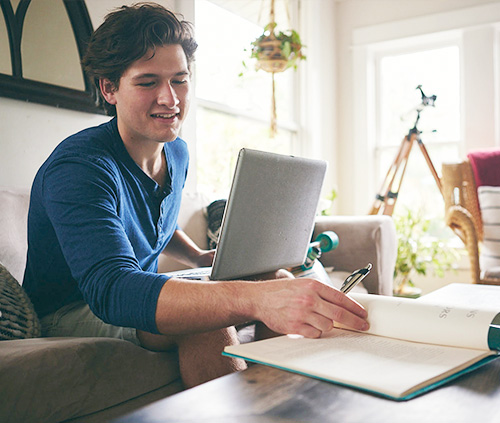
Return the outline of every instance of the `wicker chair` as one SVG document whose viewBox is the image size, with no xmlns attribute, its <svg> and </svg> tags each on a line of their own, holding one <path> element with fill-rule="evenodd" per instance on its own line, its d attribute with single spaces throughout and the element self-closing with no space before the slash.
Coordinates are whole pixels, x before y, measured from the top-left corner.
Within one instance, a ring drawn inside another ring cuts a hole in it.
<svg viewBox="0 0 500 423">
<path fill-rule="evenodd" d="M 472 168 L 468 159 L 460 163 L 442 164 L 442 179 L 443 193 L 445 205 L 445 222 L 463 242 L 467 250 L 470 262 L 471 277 L 473 283 L 500 285 L 500 278 L 493 278 L 485 275 L 480 266 L 479 256 L 481 243 L 483 240 L 483 226 L 477 192 L 477 187 Z"/>
</svg>

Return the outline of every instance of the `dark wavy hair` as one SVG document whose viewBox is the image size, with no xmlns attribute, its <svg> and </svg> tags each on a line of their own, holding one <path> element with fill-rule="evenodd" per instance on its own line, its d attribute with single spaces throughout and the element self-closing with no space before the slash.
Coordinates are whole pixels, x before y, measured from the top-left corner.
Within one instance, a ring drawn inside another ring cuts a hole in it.
<svg viewBox="0 0 500 423">
<path fill-rule="evenodd" d="M 120 79 L 124 72 L 132 63 L 141 58 L 149 51 L 159 46 L 178 44 L 182 47 L 187 59 L 188 67 L 194 60 L 194 54 L 197 48 L 197 44 L 194 38 L 194 30 L 191 23 L 178 19 L 174 13 L 155 3 L 140 3 L 130 6 L 123 6 L 113 11 L 106 16 L 104 21 L 91 36 L 82 63 L 84 69 L 88 76 L 94 83 L 97 89 L 98 97 L 96 101 L 104 108 L 108 115 L 116 116 L 116 107 L 106 102 L 101 93 L 99 86 L 99 79 L 104 78 L 108 79 L 118 88 Z"/>
</svg>

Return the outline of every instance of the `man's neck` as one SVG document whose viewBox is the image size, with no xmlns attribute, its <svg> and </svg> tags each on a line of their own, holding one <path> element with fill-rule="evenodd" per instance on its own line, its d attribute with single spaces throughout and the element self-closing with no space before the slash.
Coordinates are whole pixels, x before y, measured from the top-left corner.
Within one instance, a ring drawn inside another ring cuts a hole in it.
<svg viewBox="0 0 500 423">
<path fill-rule="evenodd" d="M 144 173 L 157 182 L 160 186 L 164 185 L 167 172 L 167 165 L 164 150 L 164 145 L 161 143 L 145 143 L 141 144 L 131 143 L 127 143 L 124 139 L 124 144 L 127 151 L 136 164 L 144 171 Z"/>
<path fill-rule="evenodd" d="M 163 187 L 165 183 L 167 171 L 167 165 L 165 155 L 162 147 L 159 153 L 156 157 L 147 159 L 143 159 L 141 163 L 136 162 L 147 175 L 152 179 L 156 181 L 159 185 Z"/>
</svg>

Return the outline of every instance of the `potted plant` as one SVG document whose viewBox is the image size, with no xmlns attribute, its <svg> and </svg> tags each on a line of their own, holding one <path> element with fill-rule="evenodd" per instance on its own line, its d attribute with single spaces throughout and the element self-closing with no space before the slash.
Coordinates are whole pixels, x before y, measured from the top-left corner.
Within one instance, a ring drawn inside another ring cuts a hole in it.
<svg viewBox="0 0 500 423">
<path fill-rule="evenodd" d="M 264 33 L 250 44 L 252 45 L 250 57 L 257 60 L 256 64 L 256 68 L 272 73 L 282 72 L 291 67 L 296 68 L 298 60 L 306 60 L 303 53 L 301 40 L 299 34 L 294 30 L 290 30 L 286 33 L 281 31 L 277 34 L 275 33 L 276 23 L 271 21 L 264 29 Z"/>
<path fill-rule="evenodd" d="M 330 193 L 330 194 L 325 197 L 320 199 L 319 204 L 319 208 L 321 216 L 328 216 L 332 214 L 332 210 L 333 204 L 335 200 L 337 197 L 337 193 L 336 189 L 332 189 Z"/>
<path fill-rule="evenodd" d="M 459 258 L 458 252 L 444 242 L 428 236 L 428 232 L 431 221 L 422 217 L 420 213 L 407 209 L 405 213 L 394 217 L 395 224 L 398 237 L 398 244 L 396 265 L 394 273 L 394 296 L 416 297 L 420 296 L 421 290 L 416 287 L 412 279 L 416 275 L 427 275 L 430 268 L 436 276 L 443 277 L 445 271 L 453 269 Z"/>
<path fill-rule="evenodd" d="M 272 74 L 272 88 L 271 119 L 270 136 L 273 138 L 277 131 L 277 124 L 275 79 L 273 74 L 281 72 L 293 67 L 295 70 L 299 60 L 305 60 L 306 58 L 302 51 L 303 47 L 299 34 L 294 30 L 282 31 L 276 32 L 276 26 L 274 8 L 274 0 L 271 0 L 270 19 L 270 23 L 265 26 L 263 34 L 251 43 L 251 47 L 250 58 L 256 59 L 256 70 L 261 69 Z M 246 63 L 242 64 L 246 67 Z"/>
</svg>

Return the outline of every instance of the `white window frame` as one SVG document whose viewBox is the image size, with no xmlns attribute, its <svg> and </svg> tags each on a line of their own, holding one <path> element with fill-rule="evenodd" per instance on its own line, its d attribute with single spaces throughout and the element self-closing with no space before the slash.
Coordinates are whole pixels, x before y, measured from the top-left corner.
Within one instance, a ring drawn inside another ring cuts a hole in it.
<svg viewBox="0 0 500 423">
<path fill-rule="evenodd" d="M 377 55 L 381 51 L 422 45 L 437 46 L 449 43 L 457 43 L 460 49 L 461 63 L 461 129 L 462 139 L 459 147 L 461 156 L 474 149 L 486 148 L 500 145 L 499 84 L 499 43 L 500 3 L 493 3 L 480 6 L 415 18 L 353 30 L 353 130 L 354 142 L 352 154 L 362 163 L 368 164 L 364 172 L 354 172 L 348 178 L 352 183 L 353 201 L 351 206 L 353 214 L 366 213 L 370 207 L 381 182 L 378 177 L 367 178 L 366 174 L 376 176 L 375 158 L 376 146 L 375 136 L 376 126 L 376 79 L 375 75 Z"/>
<path fill-rule="evenodd" d="M 292 16 L 292 20 L 297 21 L 297 29 L 306 47 L 307 60 L 300 63 L 294 77 L 297 84 L 296 100 L 295 105 L 297 117 L 296 125 L 297 135 L 293 149 L 296 154 L 306 157 L 317 158 L 336 157 L 336 147 L 334 142 L 336 130 L 336 116 L 335 87 L 336 83 L 335 54 L 336 49 L 335 38 L 335 28 L 333 24 L 335 17 L 335 2 L 320 0 L 298 0 L 299 13 L 296 19 Z M 198 106 L 197 99 L 193 97 L 190 111 L 183 126 L 182 136 L 188 141 L 191 159 L 190 170 L 186 184 L 186 189 L 192 191 L 197 190 L 196 165 L 197 150 L 196 145 L 196 110 Z M 195 23 L 195 0 L 170 0 L 175 2 L 175 10 L 183 15 L 185 19 Z M 333 163 L 329 168 L 324 187 L 325 194 L 329 192 L 335 185 L 336 178 L 334 174 L 336 168 Z M 333 54 L 325 56 L 325 50 Z M 323 29 L 318 32 L 318 26 Z"/>
<path fill-rule="evenodd" d="M 196 117 L 198 108 L 214 111 L 232 116 L 238 116 L 261 123 L 270 124 L 269 117 L 240 111 L 221 103 L 209 101 L 204 99 L 196 98 L 195 92 L 191 99 L 191 107 L 187 118 L 183 126 L 182 136 L 189 140 L 190 158 L 190 170 L 186 186 L 190 190 L 197 191 L 197 150 Z M 293 112 L 294 116 L 293 121 L 278 120 L 277 124 L 278 130 L 282 129 L 292 132 L 292 143 L 291 148 L 293 154 L 302 154 L 301 142 L 302 124 L 300 117 L 300 98 L 303 92 L 300 88 L 302 79 L 301 74 L 302 62 L 296 71 L 289 70 L 288 72 L 294 72 L 294 108 Z M 195 0 L 176 0 L 176 10 L 184 16 L 184 18 L 194 23 L 196 28 L 195 15 Z M 291 0 L 289 6 L 291 15 L 290 18 L 292 22 L 297 22 L 295 27 L 300 29 L 299 17 L 294 12 L 300 5 L 300 0 Z"/>
<path fill-rule="evenodd" d="M 383 58 L 396 55 L 408 54 L 448 47 L 458 47 L 460 56 L 462 50 L 461 41 L 461 34 L 456 31 L 452 31 L 442 34 L 437 34 L 430 37 L 417 37 L 411 40 L 406 40 L 403 45 L 398 41 L 394 43 L 383 43 L 373 47 L 374 93 L 374 102 L 373 123 L 374 127 L 373 138 L 373 150 L 374 164 L 373 171 L 376 177 L 373 179 L 382 184 L 381 175 L 385 175 L 388 169 L 380 169 L 381 158 L 383 151 L 396 148 L 399 148 L 404 137 L 408 134 L 409 130 L 413 127 L 414 121 L 408 120 L 408 132 L 400 134 L 400 138 L 391 140 L 388 144 L 382 145 L 382 134 L 380 114 L 382 105 L 381 96 L 382 89 L 380 85 L 380 63 Z M 455 140 L 448 140 L 434 141 L 431 143 L 425 143 L 425 135 L 422 136 L 422 140 L 428 150 L 430 145 L 436 146 L 438 145 L 455 146 L 459 152 L 464 144 L 463 135 L 463 120 L 459 129 L 459 139 Z M 416 144 L 412 148 L 409 160 L 412 161 L 412 156 L 421 154 L 420 150 Z M 424 86 L 423 88 L 427 95 L 435 94 L 427 91 Z M 421 119 L 425 119 L 425 109 L 421 115 Z M 431 160 L 433 159 L 431 151 L 429 153 Z M 432 164 L 437 167 L 437 160 Z M 463 80 L 459 83 L 463 87 Z M 435 169 L 440 173 L 440 168 Z M 439 107 L 439 100 L 436 107 Z M 402 110 L 402 115 L 406 112 Z M 415 114 L 412 118 L 417 118 Z M 430 170 L 424 169 L 425 172 Z"/>
</svg>

